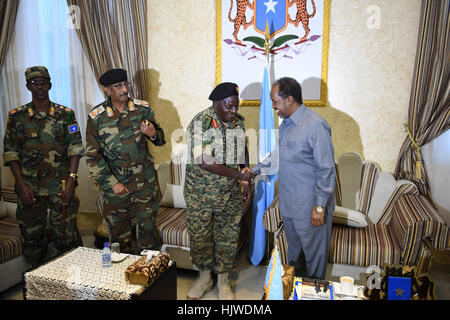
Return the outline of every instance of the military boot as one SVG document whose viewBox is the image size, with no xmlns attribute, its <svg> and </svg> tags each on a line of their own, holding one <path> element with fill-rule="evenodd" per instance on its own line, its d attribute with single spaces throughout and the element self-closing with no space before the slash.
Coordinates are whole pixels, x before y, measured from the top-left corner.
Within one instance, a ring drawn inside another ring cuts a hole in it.
<svg viewBox="0 0 450 320">
<path fill-rule="evenodd" d="M 218 292 L 219 300 L 234 300 L 234 295 L 231 288 L 229 281 L 229 277 L 228 273 L 220 273 L 222 274 L 218 274 Z"/>
<path fill-rule="evenodd" d="M 199 277 L 194 283 L 187 295 L 187 299 L 190 300 L 196 300 L 200 299 L 203 295 L 212 289 L 213 289 L 213 280 L 211 276 L 211 271 L 209 270 L 203 270 L 199 271 Z"/>
</svg>

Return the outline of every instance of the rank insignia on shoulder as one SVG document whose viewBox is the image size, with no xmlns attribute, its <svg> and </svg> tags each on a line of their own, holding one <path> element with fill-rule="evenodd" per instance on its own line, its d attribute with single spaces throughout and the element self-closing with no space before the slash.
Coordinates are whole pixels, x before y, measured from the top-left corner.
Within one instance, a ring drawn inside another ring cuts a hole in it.
<svg viewBox="0 0 450 320">
<path fill-rule="evenodd" d="M 130 111 L 136 111 L 136 107 L 134 103 L 132 103 L 134 102 L 130 100 L 128 103 L 129 112 Z"/>
<path fill-rule="evenodd" d="M 143 106 L 148 107 L 149 105 L 149 103 L 147 101 L 135 99 L 133 100 L 134 104 Z"/>
<path fill-rule="evenodd" d="M 76 133 L 80 131 L 78 126 L 77 124 L 73 124 L 73 125 L 68 126 L 69 133 L 71 134 Z"/>
<path fill-rule="evenodd" d="M 28 114 L 30 118 L 34 116 L 34 112 L 32 108 L 28 108 Z"/>
<path fill-rule="evenodd" d="M 96 108 L 89 113 L 89 116 L 93 119 L 94 119 L 100 114 L 105 111 L 105 108 L 102 106 L 100 106 Z"/>
<path fill-rule="evenodd" d="M 204 129 L 208 129 L 211 125 L 212 119 L 210 116 L 205 116 L 203 119 L 203 127 Z"/>
<path fill-rule="evenodd" d="M 212 119 L 212 123 L 214 128 L 217 129 L 218 128 L 218 124 L 216 120 L 214 119 Z"/>
<path fill-rule="evenodd" d="M 55 107 L 51 106 L 49 112 L 50 115 L 54 117 L 55 115 Z"/>
<path fill-rule="evenodd" d="M 106 109 L 107 115 L 109 117 L 113 117 L 114 115 L 114 113 L 111 107 L 108 106 Z"/>
</svg>

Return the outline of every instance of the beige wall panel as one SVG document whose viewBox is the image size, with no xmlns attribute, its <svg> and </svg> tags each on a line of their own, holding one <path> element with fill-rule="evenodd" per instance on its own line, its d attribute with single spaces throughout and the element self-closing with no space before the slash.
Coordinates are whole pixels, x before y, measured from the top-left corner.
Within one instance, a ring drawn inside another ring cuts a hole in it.
<svg viewBox="0 0 450 320">
<path fill-rule="evenodd" d="M 195 0 L 188 1 L 148 1 L 149 33 L 149 64 L 151 80 L 150 97 L 150 102 L 156 114 L 157 119 L 164 128 L 168 144 L 162 148 L 151 147 L 156 163 L 161 163 L 170 159 L 172 147 L 171 136 L 178 128 L 184 131 L 192 118 L 200 111 L 210 106 L 208 98 L 210 92 L 215 86 L 215 1 Z"/>
</svg>

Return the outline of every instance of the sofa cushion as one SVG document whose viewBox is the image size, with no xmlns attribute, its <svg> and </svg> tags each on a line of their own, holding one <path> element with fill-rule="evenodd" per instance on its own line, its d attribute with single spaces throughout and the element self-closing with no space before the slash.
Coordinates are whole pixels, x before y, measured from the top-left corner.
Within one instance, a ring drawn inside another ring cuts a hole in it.
<svg viewBox="0 0 450 320">
<path fill-rule="evenodd" d="M 0 219 L 8 216 L 8 213 L 3 200 L 0 200 Z"/>
<path fill-rule="evenodd" d="M 19 256 L 22 254 L 22 243 L 23 239 L 21 235 L 19 225 L 17 221 L 13 219 L 7 217 L 7 218 L 0 219 L 0 263 L 4 262 Z"/>
<path fill-rule="evenodd" d="M 4 201 L 7 202 L 17 203 L 17 199 L 18 199 L 17 195 L 14 190 L 14 187 L 2 187 L 1 192 L 1 196 Z"/>
<path fill-rule="evenodd" d="M 392 174 L 385 171 L 379 172 L 378 178 L 376 182 L 374 191 L 372 197 L 368 214 L 368 221 L 372 224 L 376 224 L 381 216 L 386 205 L 389 199 L 393 193 L 397 185 L 397 182 Z"/>
<path fill-rule="evenodd" d="M 265 230 L 269 232 L 273 233 L 277 232 L 282 221 L 279 210 L 279 199 L 278 195 L 275 195 L 274 199 L 270 205 L 266 210 L 263 216 L 263 222 Z M 282 265 L 288 265 L 287 256 L 287 240 L 285 232 L 284 227 L 278 235 L 278 241 Z"/>
<path fill-rule="evenodd" d="M 385 264 L 400 264 L 400 248 L 397 243 L 393 238 L 391 232 L 387 226 L 381 225 L 369 225 L 363 228 L 355 228 L 342 225 L 333 225 L 330 248 L 329 261 L 331 263 L 348 264 L 365 267 L 363 266 L 377 265 L 383 268 Z"/>
<path fill-rule="evenodd" d="M 184 187 L 180 185 L 166 184 L 166 186 L 161 200 L 159 204 L 161 206 L 177 208 L 186 208 L 186 203 L 184 198 L 183 189 Z"/>
<path fill-rule="evenodd" d="M 363 162 L 361 157 L 359 154 L 352 152 L 346 152 L 340 156 L 337 162 L 336 166 L 339 177 L 340 186 L 341 206 L 352 209 L 357 209 L 357 205 L 358 201 L 361 183 L 361 177 L 363 166 Z"/>
<path fill-rule="evenodd" d="M 161 197 L 165 190 L 165 186 L 168 184 L 172 183 L 171 172 L 171 167 L 170 162 L 166 162 L 158 165 L 155 165 L 155 168 L 157 168 L 157 172 L 159 189 Z"/>
<path fill-rule="evenodd" d="M 373 161 L 365 161 L 363 167 L 361 180 L 361 184 L 357 208 L 356 210 L 366 215 L 368 214 L 372 199 L 375 186 L 376 186 L 376 182 L 378 178 L 380 170 L 379 166 Z"/>
<path fill-rule="evenodd" d="M 184 148 L 182 152 L 179 153 L 172 157 L 172 159 L 170 163 L 171 177 L 171 183 L 175 185 L 179 185 L 184 186 L 185 176 L 186 166 L 188 158 L 188 152 L 187 148 Z"/>
<path fill-rule="evenodd" d="M 280 223 L 282 220 L 279 211 L 279 196 L 275 195 L 274 199 L 267 209 L 266 210 L 263 216 L 263 220 L 264 228 L 269 232 L 276 232 Z"/>
<path fill-rule="evenodd" d="M 16 219 L 16 211 L 18 198 L 17 195 L 14 190 L 14 187 L 3 187 L 1 190 L 1 198 L 2 202 L 0 205 L 0 217 L 5 217 L 5 215 L 13 219 Z"/>
<path fill-rule="evenodd" d="M 161 207 L 159 208 L 156 220 L 156 225 L 160 235 L 162 243 L 169 245 L 181 246 L 190 248 L 190 243 L 186 223 L 186 216 L 185 209 L 174 208 L 166 207 Z"/>
<path fill-rule="evenodd" d="M 335 210 L 333 214 L 333 223 L 355 227 L 359 228 L 364 227 L 368 225 L 366 218 L 366 216 L 362 213 L 358 211 L 338 206 L 335 206 Z"/>
<path fill-rule="evenodd" d="M 6 209 L 7 215 L 8 217 L 13 219 L 16 220 L 17 204 L 18 203 L 4 201 L 4 208 Z"/>
</svg>

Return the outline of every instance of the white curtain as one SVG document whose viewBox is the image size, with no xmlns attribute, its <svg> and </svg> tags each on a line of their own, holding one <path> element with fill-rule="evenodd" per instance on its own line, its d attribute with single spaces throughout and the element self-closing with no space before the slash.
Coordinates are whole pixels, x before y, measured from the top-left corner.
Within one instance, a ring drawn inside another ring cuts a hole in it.
<svg viewBox="0 0 450 320">
<path fill-rule="evenodd" d="M 424 162 L 427 171 L 432 199 L 434 204 L 441 216 L 450 228 L 450 199 L 449 195 L 450 185 L 450 129 L 426 144 L 421 149 Z"/>
<path fill-rule="evenodd" d="M 47 66 L 51 77 L 52 88 L 49 94 L 52 101 L 64 105 L 73 109 L 80 127 L 85 145 L 85 131 L 88 114 L 92 107 L 102 102 L 104 98 L 96 82 L 94 74 L 83 51 L 74 26 L 66 1 L 56 0 L 21 0 L 19 7 L 14 33 L 1 75 L 0 88 L 0 100 L 1 112 L 0 116 L 1 152 L 3 156 L 3 139 L 9 110 L 25 104 L 31 101 L 31 93 L 26 89 L 24 73 L 27 67 L 38 65 Z M 95 211 L 95 199 L 98 189 L 89 177 L 84 157 L 80 162 L 77 194 L 81 200 L 80 211 Z M 8 168 L 2 168 L 2 186 L 14 186 L 14 179 Z"/>
</svg>

